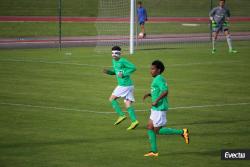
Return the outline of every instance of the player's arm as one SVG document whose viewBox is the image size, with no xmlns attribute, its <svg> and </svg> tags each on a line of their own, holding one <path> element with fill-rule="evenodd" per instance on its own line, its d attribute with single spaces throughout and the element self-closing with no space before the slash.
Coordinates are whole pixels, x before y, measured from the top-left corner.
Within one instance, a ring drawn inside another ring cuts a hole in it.
<svg viewBox="0 0 250 167">
<path fill-rule="evenodd" d="M 163 91 L 159 97 L 155 100 L 156 101 L 152 103 L 152 106 L 156 106 L 159 101 L 164 98 L 168 95 L 168 90 L 164 91 Z"/>
<path fill-rule="evenodd" d="M 143 100 L 144 101 L 147 97 L 151 97 L 151 93 L 148 93 L 144 95 Z"/>
<path fill-rule="evenodd" d="M 115 75 L 115 72 L 113 68 L 109 69 L 105 69 L 102 71 L 106 74 L 111 75 Z"/>
<path fill-rule="evenodd" d="M 209 18 L 213 23 L 214 19 L 213 19 L 215 12 L 215 8 L 213 8 L 209 13 Z"/>
<path fill-rule="evenodd" d="M 226 14 L 226 22 L 229 22 L 231 15 L 230 11 L 231 10 L 227 9 Z"/>
<path fill-rule="evenodd" d="M 223 25 L 224 26 L 229 26 L 230 14 L 230 13 L 229 9 L 226 9 L 225 19 Z"/>
<path fill-rule="evenodd" d="M 158 84 L 160 85 L 158 85 L 162 93 L 160 95 L 152 104 L 152 106 L 156 106 L 159 101 L 164 98 L 168 95 L 168 86 L 166 82 L 164 81 L 163 81 Z"/>
<path fill-rule="evenodd" d="M 216 27 L 217 25 L 217 24 L 214 19 L 214 17 L 216 9 L 214 7 L 209 13 L 209 15 L 210 23 L 212 27 Z"/>
<path fill-rule="evenodd" d="M 148 20 L 146 8 L 145 10 L 145 21 L 147 21 Z"/>
<path fill-rule="evenodd" d="M 137 14 L 136 21 L 139 21 L 139 12 L 137 7 Z"/>
<path fill-rule="evenodd" d="M 124 64 L 126 68 L 126 70 L 124 70 L 122 76 L 124 77 L 128 76 L 135 71 L 136 71 L 136 66 L 130 62 L 126 60 L 125 62 L 124 60 Z"/>
<path fill-rule="evenodd" d="M 210 21 L 213 22 L 214 21 L 213 17 L 209 17 Z"/>
</svg>

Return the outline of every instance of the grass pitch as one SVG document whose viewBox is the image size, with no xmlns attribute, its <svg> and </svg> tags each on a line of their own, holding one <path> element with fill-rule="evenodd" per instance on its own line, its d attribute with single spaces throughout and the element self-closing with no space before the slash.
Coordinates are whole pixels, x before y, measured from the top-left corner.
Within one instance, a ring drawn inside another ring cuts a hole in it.
<svg viewBox="0 0 250 167">
<path fill-rule="evenodd" d="M 0 36 L 3 38 L 39 38 L 54 37 L 58 36 L 59 31 L 58 27 L 58 23 L 38 22 L 35 23 L 31 22 L 23 22 L 19 23 L 11 22 L 0 22 Z M 99 32 L 95 29 L 98 27 L 101 35 L 124 35 L 129 34 L 128 23 L 62 23 L 62 37 L 66 37 L 89 36 L 97 36 Z M 172 34 L 179 34 L 202 33 L 206 33 L 209 31 L 209 27 L 208 23 L 197 23 L 197 26 L 191 27 L 183 26 L 182 23 L 147 23 L 146 28 L 150 35 L 163 34 L 161 35 Z M 249 32 L 250 22 L 241 22 L 237 23 L 230 23 L 230 31 L 235 32 Z"/>
<path fill-rule="evenodd" d="M 219 5 L 218 4 L 218 0 L 207 1 L 187 0 L 177 0 L 173 1 L 169 0 L 143 0 L 144 7 L 146 7 L 149 17 L 184 17 L 182 16 L 191 17 L 196 17 L 198 16 L 203 17 L 207 17 L 211 6 L 210 6 L 212 1 L 212 7 Z M 57 16 L 58 14 L 59 1 L 46 0 L 40 1 L 29 0 L 21 1 L 20 0 L 12 1 L 0 0 L 1 5 L 0 8 L 0 15 L 3 16 Z M 100 3 L 106 1 L 102 0 L 62 0 L 62 16 L 83 16 L 94 17 L 98 16 L 98 8 Z M 247 0 L 227 0 L 226 4 L 232 11 L 232 16 L 250 16 L 249 12 L 250 8 L 249 1 Z M 115 7 L 121 10 L 125 8 L 129 9 L 129 2 L 127 3 L 121 0 L 116 2 L 120 2 L 120 5 L 114 1 L 110 1 L 110 7 L 115 4 Z M 129 15 L 129 13 L 126 14 Z"/>
<path fill-rule="evenodd" d="M 107 99 L 116 85 L 115 77 L 102 74 L 103 68 L 111 65 L 111 56 L 107 54 L 96 54 L 93 48 L 70 48 L 63 50 L 61 54 L 55 49 L 0 50 L 0 166 L 7 167 L 31 167 L 35 166 L 86 167 L 92 166 L 97 167 L 115 167 L 134 166 L 138 167 L 153 166 L 198 166 L 217 167 L 249 166 L 249 161 L 220 161 L 220 149 L 243 149 L 250 148 L 249 138 L 250 114 L 250 72 L 249 41 L 235 42 L 234 44 L 239 54 L 228 54 L 226 43 L 219 43 L 216 55 L 211 55 L 207 44 L 199 44 L 195 46 L 193 44 L 171 45 L 164 49 L 148 50 L 138 50 L 134 56 L 125 56 L 134 63 L 138 69 L 132 76 L 135 84 L 135 94 L 136 100 L 135 107 L 140 124 L 136 130 L 127 132 L 126 129 L 130 123 L 128 119 L 120 125 L 114 128 L 113 123 L 116 117 Z M 171 108 L 168 113 L 168 127 L 179 128 L 186 127 L 190 129 L 191 145 L 186 145 L 180 136 L 157 136 L 160 156 L 156 159 L 142 157 L 149 149 L 146 126 L 149 114 L 150 101 L 142 102 L 142 96 L 150 90 L 151 77 L 149 73 L 150 63 L 156 59 L 160 59 L 166 64 L 167 69 L 163 76 L 167 78 L 170 90 L 169 99 Z M 68 51 L 73 54 L 64 54 Z"/>
</svg>

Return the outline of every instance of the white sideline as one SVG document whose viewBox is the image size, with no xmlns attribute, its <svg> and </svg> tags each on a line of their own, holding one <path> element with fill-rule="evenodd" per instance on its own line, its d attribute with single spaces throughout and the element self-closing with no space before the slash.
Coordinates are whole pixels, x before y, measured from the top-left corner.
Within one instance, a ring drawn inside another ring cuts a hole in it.
<svg viewBox="0 0 250 167">
<path fill-rule="evenodd" d="M 28 104 L 22 104 L 10 103 L 0 102 L 0 105 L 18 106 L 29 107 L 33 108 L 50 109 L 60 110 L 69 111 L 75 111 L 84 112 L 100 114 L 115 114 L 115 112 L 107 112 L 109 111 L 103 112 L 90 110 L 82 109 L 74 109 L 58 107 L 45 106 L 41 106 Z M 206 105 L 188 106 L 184 106 L 169 108 L 169 110 L 187 109 L 198 108 L 203 108 L 216 107 L 231 106 L 235 106 L 250 105 L 250 102 L 246 102 L 242 103 L 236 103 L 220 104 Z M 135 110 L 138 111 L 148 111 L 146 110 Z"/>
</svg>

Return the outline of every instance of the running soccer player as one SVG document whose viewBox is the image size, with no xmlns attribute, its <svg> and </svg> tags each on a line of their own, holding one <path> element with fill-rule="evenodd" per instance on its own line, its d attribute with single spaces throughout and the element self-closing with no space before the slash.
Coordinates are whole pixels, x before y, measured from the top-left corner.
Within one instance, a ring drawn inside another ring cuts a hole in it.
<svg viewBox="0 0 250 167">
<path fill-rule="evenodd" d="M 220 31 L 223 31 L 226 37 L 229 49 L 229 53 L 237 53 L 237 51 L 232 48 L 232 41 L 231 36 L 229 32 L 228 22 L 230 17 L 230 10 L 225 7 L 225 0 L 219 0 L 219 6 L 216 7 L 211 10 L 209 14 L 210 19 L 212 23 L 212 29 L 213 33 L 212 42 L 212 54 L 214 54 L 216 52 L 215 43 L 217 39 L 218 35 Z"/>
<path fill-rule="evenodd" d="M 139 121 L 136 119 L 136 115 L 133 107 L 132 104 L 135 101 L 134 96 L 134 88 L 133 83 L 130 77 L 130 76 L 136 69 L 135 65 L 130 62 L 126 59 L 121 57 L 121 48 L 118 46 L 114 46 L 112 49 L 112 62 L 113 68 L 111 69 L 104 69 L 103 72 L 110 75 L 116 75 L 116 78 L 118 82 L 118 85 L 114 90 L 111 95 L 109 99 L 115 111 L 118 115 L 118 118 L 114 124 L 114 125 L 118 125 L 128 117 L 125 114 L 121 109 L 118 102 L 117 103 L 117 99 L 121 97 L 125 99 L 124 100 L 125 106 L 127 110 L 132 123 L 131 124 L 127 129 L 128 130 L 134 129 L 139 125 Z"/>
<path fill-rule="evenodd" d="M 165 126 L 167 121 L 166 114 L 168 110 L 168 97 L 167 99 L 168 91 L 168 86 L 166 81 L 164 77 L 161 75 L 165 68 L 163 63 L 158 60 L 156 60 L 152 62 L 151 69 L 151 74 L 153 78 L 153 80 L 151 84 L 151 93 L 144 95 L 143 99 L 144 101 L 147 97 L 151 96 L 152 104 L 150 117 L 147 126 L 148 131 L 147 131 L 151 148 L 150 152 L 146 153 L 144 156 L 156 157 L 158 156 L 158 152 L 156 138 L 156 134 L 165 135 L 181 135 L 184 139 L 186 144 L 189 144 L 189 138 L 188 129 L 186 128 L 182 129 L 178 129 L 163 127 Z"/>
<path fill-rule="evenodd" d="M 137 14 L 138 18 L 138 22 L 141 28 L 141 33 L 143 34 L 143 38 L 147 37 L 146 36 L 145 29 L 145 23 L 147 20 L 147 13 L 146 9 L 142 6 L 142 2 L 140 0 L 138 3 Z"/>
</svg>

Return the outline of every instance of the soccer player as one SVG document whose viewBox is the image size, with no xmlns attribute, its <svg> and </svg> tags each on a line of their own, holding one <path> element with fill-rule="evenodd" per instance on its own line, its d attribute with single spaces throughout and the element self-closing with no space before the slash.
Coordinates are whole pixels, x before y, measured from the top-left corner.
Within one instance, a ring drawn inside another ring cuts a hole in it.
<svg viewBox="0 0 250 167">
<path fill-rule="evenodd" d="M 216 7 L 211 10 L 209 14 L 210 19 L 212 23 L 212 32 L 213 30 L 212 45 L 213 49 L 212 50 L 212 54 L 214 54 L 216 52 L 215 45 L 217 38 L 218 35 L 220 31 L 223 31 L 226 37 L 229 49 L 229 53 L 237 53 L 237 51 L 232 48 L 232 41 L 231 36 L 229 32 L 228 22 L 230 17 L 230 11 L 225 6 L 225 0 L 219 0 L 219 6 Z"/>
<path fill-rule="evenodd" d="M 146 20 L 147 22 L 147 14 L 146 9 L 142 6 L 142 2 L 140 0 L 138 3 L 137 14 L 138 18 L 138 22 L 141 28 L 141 32 L 143 35 L 142 39 L 143 38 L 147 37 L 146 36 L 145 29 L 145 25 L 144 27 Z"/>
<path fill-rule="evenodd" d="M 135 101 L 134 96 L 134 88 L 133 83 L 130 77 L 130 76 L 136 69 L 135 65 L 130 62 L 126 59 L 122 57 L 121 56 L 121 48 L 118 46 L 114 46 L 112 49 L 112 62 L 113 68 L 111 69 L 104 69 L 104 73 L 111 75 L 115 75 L 118 82 L 118 85 L 114 90 L 111 95 L 109 99 L 115 111 L 118 115 L 118 118 L 114 124 L 114 125 L 118 125 L 119 124 L 127 118 L 125 114 L 121 109 L 118 102 L 117 101 L 120 97 L 124 98 L 124 100 L 125 106 L 127 110 L 132 123 L 131 124 L 127 129 L 128 130 L 134 129 L 139 125 L 139 121 L 136 119 L 136 115 L 133 107 L 132 104 Z"/>
<path fill-rule="evenodd" d="M 165 68 L 163 63 L 159 60 L 155 60 L 154 62 L 153 60 L 151 67 L 151 71 L 150 71 L 153 78 L 153 80 L 151 84 L 151 93 L 144 95 L 143 99 L 144 101 L 147 97 L 151 96 L 152 104 L 150 117 L 147 126 L 148 131 L 147 133 L 148 135 L 151 148 L 151 151 L 145 154 L 144 156 L 156 157 L 158 156 L 158 152 L 156 138 L 156 134 L 163 135 L 181 135 L 184 139 L 186 144 L 189 144 L 189 138 L 188 129 L 186 128 L 182 129 L 178 129 L 163 127 L 165 126 L 167 121 L 166 114 L 168 110 L 168 97 L 167 99 L 168 91 L 168 87 L 167 83 L 165 79 L 161 74 L 162 74 Z"/>
</svg>

